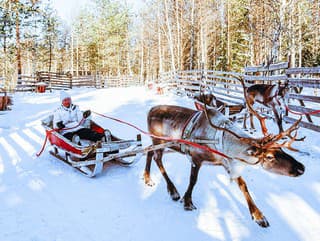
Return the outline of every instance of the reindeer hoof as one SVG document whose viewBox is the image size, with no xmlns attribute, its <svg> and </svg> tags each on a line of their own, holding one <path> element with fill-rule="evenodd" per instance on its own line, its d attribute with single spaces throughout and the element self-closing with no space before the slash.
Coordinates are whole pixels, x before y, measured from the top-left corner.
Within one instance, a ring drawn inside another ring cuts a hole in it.
<svg viewBox="0 0 320 241">
<path fill-rule="evenodd" d="M 168 185 L 167 190 L 173 201 L 178 201 L 180 199 L 180 195 L 177 190 L 173 185 Z"/>
<path fill-rule="evenodd" d="M 181 202 L 185 203 L 184 204 L 184 210 L 189 211 L 191 211 L 197 209 L 196 207 L 192 202 L 192 200 L 187 198 L 188 199 L 184 198 L 180 200 L 182 201 Z"/>
<path fill-rule="evenodd" d="M 155 183 L 151 180 L 147 181 L 145 181 L 145 184 L 151 187 L 155 185 Z"/>
<path fill-rule="evenodd" d="M 181 198 L 180 197 L 179 193 L 174 193 L 169 195 L 171 196 L 172 200 L 177 201 Z"/>
<path fill-rule="evenodd" d="M 189 211 L 196 210 L 197 209 L 196 206 L 195 206 L 191 203 L 189 204 L 184 204 L 184 210 Z"/>
<path fill-rule="evenodd" d="M 144 178 L 144 180 L 145 184 L 151 187 L 152 185 L 153 187 L 155 183 L 151 180 L 151 178 L 145 175 Z"/>
<path fill-rule="evenodd" d="M 255 221 L 258 225 L 264 228 L 271 226 L 269 224 L 269 223 L 265 217 L 263 215 L 262 219 L 256 220 Z"/>
</svg>

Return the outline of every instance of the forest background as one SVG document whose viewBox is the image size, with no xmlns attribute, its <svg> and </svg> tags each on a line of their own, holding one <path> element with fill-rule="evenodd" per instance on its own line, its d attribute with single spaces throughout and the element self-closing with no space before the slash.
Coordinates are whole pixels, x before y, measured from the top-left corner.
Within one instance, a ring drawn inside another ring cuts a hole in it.
<svg viewBox="0 0 320 241">
<path fill-rule="evenodd" d="M 143 81 L 157 78 L 159 74 L 168 71 L 197 69 L 202 68 L 215 70 L 241 72 L 245 66 L 265 65 L 288 60 L 291 67 L 320 66 L 320 0 L 144 0 L 138 12 L 133 10 L 132 6 L 125 1 L 107 0 L 91 0 L 82 7 L 71 23 L 64 22 L 58 15 L 50 1 L 36 0 L 0 0 L 0 76 L 4 77 L 6 86 L 14 86 L 21 75 L 34 75 L 39 71 L 70 73 L 74 76 L 101 73 L 114 76 L 125 75 L 140 77 Z"/>
</svg>

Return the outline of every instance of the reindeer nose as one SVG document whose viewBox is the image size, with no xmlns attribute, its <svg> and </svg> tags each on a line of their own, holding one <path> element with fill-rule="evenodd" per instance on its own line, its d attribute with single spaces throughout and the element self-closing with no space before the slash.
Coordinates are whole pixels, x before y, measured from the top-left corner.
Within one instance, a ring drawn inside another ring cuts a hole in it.
<svg viewBox="0 0 320 241">
<path fill-rule="evenodd" d="M 305 170 L 305 168 L 303 164 L 299 163 L 295 168 L 294 173 L 292 173 L 296 176 L 299 176 L 303 174 Z"/>
</svg>

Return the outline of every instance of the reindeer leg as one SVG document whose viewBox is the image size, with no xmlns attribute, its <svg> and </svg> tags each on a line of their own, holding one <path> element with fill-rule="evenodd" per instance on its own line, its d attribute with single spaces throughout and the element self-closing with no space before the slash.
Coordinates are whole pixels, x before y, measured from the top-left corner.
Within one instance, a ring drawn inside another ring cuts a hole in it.
<svg viewBox="0 0 320 241">
<path fill-rule="evenodd" d="M 191 171 L 190 176 L 189 185 L 186 192 L 185 193 L 183 199 L 180 201 L 184 202 L 184 209 L 192 211 L 190 210 L 196 209 L 196 206 L 193 205 L 192 198 L 192 192 L 195 185 L 197 181 L 198 177 L 199 170 L 201 166 L 202 165 L 192 163 Z"/>
<path fill-rule="evenodd" d="M 153 186 L 154 184 L 155 183 L 151 180 L 150 175 L 151 162 L 154 155 L 154 151 L 150 151 L 147 153 L 146 162 L 144 173 L 144 180 L 145 184 L 149 186 Z"/>
<path fill-rule="evenodd" d="M 276 120 L 277 126 L 278 124 L 279 134 L 282 132 L 283 132 L 282 121 L 282 117 L 280 112 L 279 114 L 275 106 L 273 105 L 272 104 L 272 109 Z"/>
<path fill-rule="evenodd" d="M 245 112 L 244 114 L 243 123 L 243 129 L 246 130 L 247 130 L 247 124 L 246 126 L 247 118 L 247 114 L 249 114 Z"/>
<path fill-rule="evenodd" d="M 253 115 L 254 114 L 250 113 L 250 131 L 252 134 L 255 130 L 256 131 L 253 120 Z"/>
<path fill-rule="evenodd" d="M 249 209 L 251 215 L 253 220 L 259 225 L 262 227 L 268 227 L 269 225 L 269 224 L 267 220 L 264 216 L 262 212 L 258 209 L 249 193 L 247 186 L 245 182 L 242 177 L 238 177 L 236 180 L 237 183 L 240 189 L 244 195 L 248 205 Z"/>
<path fill-rule="evenodd" d="M 169 193 L 172 199 L 172 200 L 176 201 L 180 199 L 180 195 L 178 192 L 176 188 L 168 176 L 162 162 L 163 149 L 158 149 L 160 150 L 155 151 L 156 157 L 155 155 L 155 160 L 157 164 L 159 169 L 166 181 L 167 185 L 167 190 Z"/>
</svg>

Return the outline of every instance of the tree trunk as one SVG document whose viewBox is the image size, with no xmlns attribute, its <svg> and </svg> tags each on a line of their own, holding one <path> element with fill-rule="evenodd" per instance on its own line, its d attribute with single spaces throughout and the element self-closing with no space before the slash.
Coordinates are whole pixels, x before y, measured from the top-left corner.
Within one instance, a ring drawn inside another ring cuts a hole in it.
<svg viewBox="0 0 320 241">
<path fill-rule="evenodd" d="M 168 39 L 170 52 L 171 58 L 171 70 L 174 71 L 175 71 L 176 67 L 175 62 L 174 50 L 174 46 L 172 34 L 171 24 L 169 20 L 169 12 L 167 0 L 164 1 L 165 9 L 165 17 L 168 33 Z"/>
<path fill-rule="evenodd" d="M 227 70 L 229 71 L 231 68 L 231 37 L 230 24 L 231 26 L 230 9 L 230 5 L 229 1 L 231 0 L 227 0 L 226 7 L 227 5 Z"/>
<path fill-rule="evenodd" d="M 195 67 L 193 66 L 194 60 L 194 55 L 195 41 L 194 24 L 194 18 L 195 4 L 195 0 L 192 0 L 191 18 L 191 28 L 190 45 L 190 62 L 189 69 L 191 70 Z"/>
<path fill-rule="evenodd" d="M 18 79 L 18 83 L 21 82 L 22 69 L 21 52 L 20 31 L 20 27 L 19 12 L 17 8 L 15 8 L 16 20 L 15 18 L 16 32 L 16 46 L 17 50 L 16 54 L 17 66 Z"/>
<path fill-rule="evenodd" d="M 162 50 L 162 44 L 161 37 L 160 20 L 160 7 L 158 3 L 157 12 L 157 24 L 158 40 L 158 59 L 159 63 L 158 65 L 159 71 L 158 75 L 160 76 L 160 75 L 163 71 L 163 67 Z"/>
<path fill-rule="evenodd" d="M 182 55 L 181 48 L 182 50 L 181 41 L 181 28 L 180 19 L 179 8 L 179 4 L 178 6 L 179 1 L 176 0 L 175 3 L 175 13 L 176 23 L 176 27 L 177 47 L 177 63 L 178 69 L 182 69 Z"/>
</svg>

